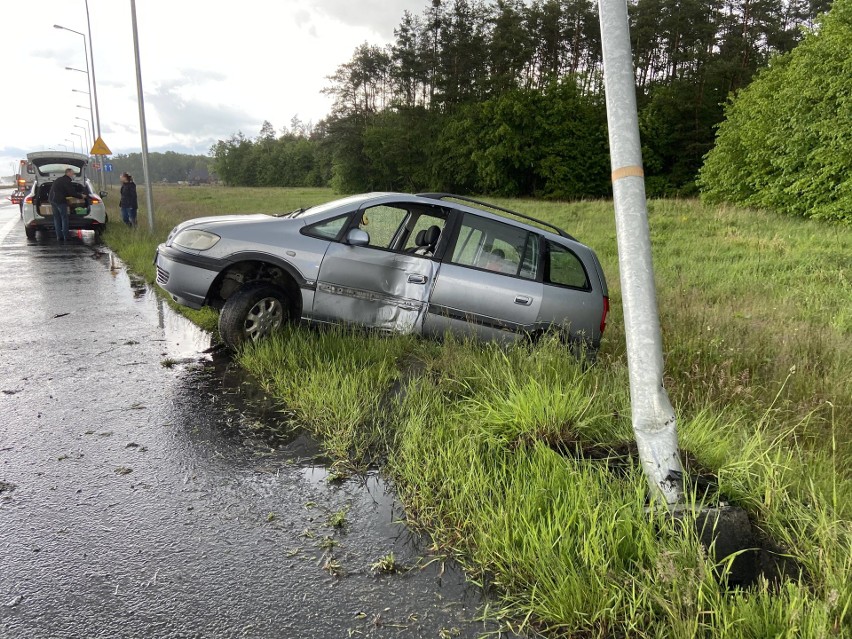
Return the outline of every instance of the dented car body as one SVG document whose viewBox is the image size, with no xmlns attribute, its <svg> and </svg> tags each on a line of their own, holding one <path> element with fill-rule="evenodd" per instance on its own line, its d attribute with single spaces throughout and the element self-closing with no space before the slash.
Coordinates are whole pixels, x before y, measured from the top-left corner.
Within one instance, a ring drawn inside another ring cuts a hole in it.
<svg viewBox="0 0 852 639">
<path fill-rule="evenodd" d="M 371 193 L 347 198 L 277 216 L 241 215 L 194 219 L 177 226 L 156 252 L 157 281 L 177 302 L 196 309 L 208 305 L 220 310 L 220 334 L 229 347 L 264 337 L 288 321 L 351 324 L 385 331 L 440 336 L 448 332 L 490 340 L 511 341 L 555 329 L 568 339 L 598 348 L 608 309 L 607 285 L 595 252 L 554 226 L 502 208 L 450 194 Z"/>
</svg>

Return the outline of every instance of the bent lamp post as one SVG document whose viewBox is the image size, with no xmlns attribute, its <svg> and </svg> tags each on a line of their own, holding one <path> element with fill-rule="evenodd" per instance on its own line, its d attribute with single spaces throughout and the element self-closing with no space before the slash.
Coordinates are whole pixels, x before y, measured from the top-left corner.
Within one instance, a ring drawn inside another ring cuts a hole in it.
<svg viewBox="0 0 852 639">
<path fill-rule="evenodd" d="M 635 92 L 634 71 L 630 47 L 626 0 L 599 0 L 599 13 L 603 50 L 603 63 L 619 264 L 628 362 L 632 423 L 641 463 L 651 489 L 651 499 L 661 499 L 670 506 L 678 504 L 682 497 L 682 467 L 679 454 L 675 415 L 663 385 L 662 338 L 657 308 Z"/>
</svg>

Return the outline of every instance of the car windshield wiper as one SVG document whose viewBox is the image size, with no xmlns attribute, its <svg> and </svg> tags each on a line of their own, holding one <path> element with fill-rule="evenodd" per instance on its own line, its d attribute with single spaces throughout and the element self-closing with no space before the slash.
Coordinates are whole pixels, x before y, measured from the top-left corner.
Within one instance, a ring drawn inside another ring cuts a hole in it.
<svg viewBox="0 0 852 639">
<path fill-rule="evenodd" d="M 301 206 L 300 208 L 290 211 L 286 213 L 276 214 L 275 217 L 296 217 L 307 210 Z"/>
</svg>

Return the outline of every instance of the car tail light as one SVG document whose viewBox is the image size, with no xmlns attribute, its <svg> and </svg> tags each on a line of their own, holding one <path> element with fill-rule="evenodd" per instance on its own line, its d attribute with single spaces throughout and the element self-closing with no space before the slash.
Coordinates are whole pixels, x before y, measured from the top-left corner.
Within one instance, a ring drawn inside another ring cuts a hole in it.
<svg viewBox="0 0 852 639">
<path fill-rule="evenodd" d="M 91 205 L 92 204 L 100 204 L 101 202 L 101 200 L 95 197 L 90 196 Z"/>
<path fill-rule="evenodd" d="M 603 299 L 603 310 L 600 325 L 600 333 L 603 334 L 606 326 L 606 321 L 609 310 L 609 299 L 605 296 Z"/>
<path fill-rule="evenodd" d="M 27 196 L 24 201 L 28 204 L 32 204 L 33 202 L 33 197 L 31 196 Z"/>
</svg>

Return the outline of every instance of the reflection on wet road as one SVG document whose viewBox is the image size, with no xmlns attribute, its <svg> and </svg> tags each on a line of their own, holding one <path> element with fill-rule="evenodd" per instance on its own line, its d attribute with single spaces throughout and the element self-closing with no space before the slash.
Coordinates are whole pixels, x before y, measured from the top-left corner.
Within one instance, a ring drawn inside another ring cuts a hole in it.
<svg viewBox="0 0 852 639">
<path fill-rule="evenodd" d="M 62 245 L 49 238 L 27 243 L 13 206 L 0 206 L 0 311 L 4 329 L 0 335 L 0 605 L 0 637 L 474 637 L 494 625 L 474 621 L 483 598 L 451 565 L 432 561 L 398 520 L 402 512 L 378 475 L 330 484 L 310 439 L 297 431 L 275 447 L 251 434 L 257 420 L 279 420 L 282 433 L 291 429 L 285 413 L 262 401 L 228 361 L 203 354 L 211 340 L 170 310 L 142 282 L 134 282 L 106 247 L 74 242 Z M 390 553 L 409 571 L 376 577 L 371 566 Z"/>
</svg>

